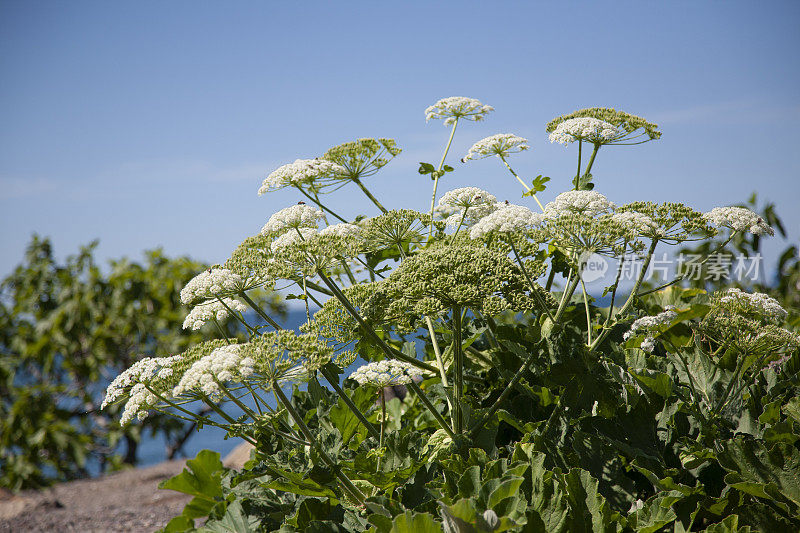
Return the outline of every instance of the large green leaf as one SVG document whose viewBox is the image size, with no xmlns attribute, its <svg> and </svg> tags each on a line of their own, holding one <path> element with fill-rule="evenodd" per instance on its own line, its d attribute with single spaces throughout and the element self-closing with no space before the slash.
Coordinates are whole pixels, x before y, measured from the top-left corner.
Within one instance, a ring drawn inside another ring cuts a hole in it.
<svg viewBox="0 0 800 533">
<path fill-rule="evenodd" d="M 722 443 L 723 450 L 717 454 L 720 465 L 732 473 L 726 476 L 726 482 L 736 489 L 758 497 L 780 500 L 784 498 L 794 503 L 795 509 L 800 505 L 800 453 L 795 447 L 779 442 L 768 449 L 762 441 L 743 436 Z"/>
<path fill-rule="evenodd" d="M 225 515 L 220 519 L 208 521 L 203 527 L 198 530 L 199 533 L 251 533 L 256 531 L 260 522 L 258 518 L 245 512 L 240 501 L 233 501 L 227 507 Z"/>
<path fill-rule="evenodd" d="M 671 504 L 675 501 L 674 497 L 666 496 L 656 496 L 651 498 L 639 509 L 628 515 L 628 525 L 638 533 L 654 533 L 674 521 L 677 517 L 676 513 L 671 509 Z"/>
<path fill-rule="evenodd" d="M 191 502 L 185 508 L 183 514 L 191 519 L 206 516 L 222 497 L 222 490 L 221 477 L 225 469 L 220 460 L 220 453 L 207 450 L 202 450 L 197 454 L 196 458 L 187 460 L 187 467 L 179 474 L 159 484 L 159 488 L 173 490 L 195 496 Z"/>
<path fill-rule="evenodd" d="M 411 511 L 407 511 L 394 518 L 391 533 L 442 533 L 443 529 L 429 513 L 415 513 Z"/>
</svg>

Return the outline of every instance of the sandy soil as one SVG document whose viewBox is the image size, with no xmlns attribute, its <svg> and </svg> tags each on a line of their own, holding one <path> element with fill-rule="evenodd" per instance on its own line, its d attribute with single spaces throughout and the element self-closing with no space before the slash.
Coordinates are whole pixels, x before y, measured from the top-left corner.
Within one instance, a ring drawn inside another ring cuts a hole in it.
<svg viewBox="0 0 800 533">
<path fill-rule="evenodd" d="M 181 513 L 184 505 L 192 498 L 174 491 L 157 489 L 158 484 L 163 480 L 173 476 L 183 470 L 184 460 L 167 462 L 150 467 L 128 470 L 112 474 L 96 479 L 80 480 L 61 484 L 42 492 L 26 491 L 16 495 L 0 494 L 0 531 L 5 532 L 152 532 L 162 527 L 173 517 Z"/>
<path fill-rule="evenodd" d="M 57 485 L 45 491 L 25 491 L 15 495 L 0 489 L 0 532 L 26 533 L 31 532 L 152 532 L 164 526 L 173 517 L 179 514 L 191 497 L 171 490 L 161 490 L 157 488 L 160 482 L 179 473 L 185 465 L 184 459 L 162 463 L 154 466 L 123 471 L 92 479 L 74 481 Z M 245 443 L 234 449 L 223 461 L 226 467 L 240 469 L 250 455 L 251 446 Z"/>
</svg>

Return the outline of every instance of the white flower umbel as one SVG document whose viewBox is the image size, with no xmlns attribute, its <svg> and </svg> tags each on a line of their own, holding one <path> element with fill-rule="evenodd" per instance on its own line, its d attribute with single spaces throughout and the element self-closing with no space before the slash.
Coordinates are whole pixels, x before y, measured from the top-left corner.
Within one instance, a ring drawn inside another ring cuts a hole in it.
<svg viewBox="0 0 800 533">
<path fill-rule="evenodd" d="M 149 415 L 149 409 L 157 403 L 157 397 L 144 386 L 141 382 L 132 387 L 128 401 L 127 401 L 120 419 L 120 424 L 124 426 L 134 419 L 143 420 Z"/>
<path fill-rule="evenodd" d="M 616 213 L 612 214 L 612 220 L 629 227 L 634 232 L 640 235 L 651 235 L 658 231 L 659 227 L 652 219 L 652 218 L 642 213 L 631 211 L 626 212 Z"/>
<path fill-rule="evenodd" d="M 379 388 L 410 383 L 415 375 L 419 375 L 420 371 L 410 364 L 405 362 L 394 360 L 381 360 L 383 361 L 373 362 L 360 367 L 349 377 L 362 385 L 369 385 Z"/>
<path fill-rule="evenodd" d="M 325 159 L 298 159 L 292 163 L 281 166 L 264 179 L 263 183 L 258 192 L 259 196 L 271 191 L 290 186 L 310 185 L 317 180 L 340 176 L 346 173 L 344 167 Z"/>
<path fill-rule="evenodd" d="M 319 220 L 324 217 L 324 213 L 320 209 L 299 202 L 298 204 L 282 209 L 272 215 L 262 229 L 261 234 L 265 236 L 276 236 L 291 230 L 299 228 L 316 228 Z"/>
<path fill-rule="evenodd" d="M 633 336 L 640 335 L 644 333 L 652 333 L 655 328 L 662 325 L 671 323 L 677 317 L 677 313 L 672 306 L 667 306 L 663 312 L 653 316 L 648 316 L 640 318 L 633 322 L 629 331 L 623 335 L 623 339 L 627 340 Z M 653 352 L 655 345 L 655 335 L 647 335 L 641 343 L 639 348 L 649 353 Z"/>
<path fill-rule="evenodd" d="M 271 245 L 271 249 L 273 253 L 277 253 L 286 249 L 295 244 L 307 241 L 319 234 L 315 228 L 305 227 L 283 233 L 274 240 Z"/>
<path fill-rule="evenodd" d="M 486 114 L 494 110 L 492 106 L 484 105 L 478 100 L 471 98 L 454 96 L 442 99 L 437 102 L 425 110 L 426 121 L 433 119 L 444 119 L 444 125 L 452 125 L 456 120 L 462 118 L 475 121 L 482 120 Z"/>
<path fill-rule="evenodd" d="M 612 124 L 595 118 L 587 117 L 568 119 L 561 123 L 550 133 L 549 138 L 551 143 L 556 142 L 565 145 L 578 140 L 601 144 L 605 144 L 613 141 L 625 134 L 625 131 L 621 131 Z"/>
<path fill-rule="evenodd" d="M 499 233 L 510 234 L 522 233 L 535 227 L 542 223 L 544 217 L 540 214 L 535 213 L 526 207 L 512 204 L 503 205 L 496 211 L 480 219 L 471 229 L 470 234 L 470 239 L 479 239 L 491 234 Z"/>
<path fill-rule="evenodd" d="M 744 312 L 759 315 L 765 320 L 775 324 L 781 324 L 786 318 L 788 313 L 780 304 L 777 300 L 763 293 L 747 293 L 737 288 L 729 288 L 719 300 L 720 304 L 734 312 Z"/>
<path fill-rule="evenodd" d="M 471 160 L 481 159 L 493 156 L 506 157 L 511 154 L 520 152 L 529 149 L 528 140 L 510 133 L 498 134 L 483 139 L 475 143 L 469 150 L 467 154 L 462 160 L 464 162 Z"/>
<path fill-rule="evenodd" d="M 217 300 L 195 306 L 192 310 L 186 317 L 183 324 L 183 329 L 197 330 L 202 328 L 205 324 L 213 319 L 220 321 L 225 320 L 229 315 L 229 309 L 240 312 L 244 312 L 247 308 L 245 304 L 233 298 L 224 298 L 221 302 Z"/>
<path fill-rule="evenodd" d="M 250 357 L 243 355 L 242 345 L 227 345 L 216 349 L 208 355 L 195 362 L 184 374 L 172 392 L 173 396 L 177 397 L 187 392 L 198 391 L 215 399 L 221 397 L 222 392 L 219 384 L 245 378 L 254 372 L 255 361 Z"/>
<path fill-rule="evenodd" d="M 103 409 L 128 394 L 128 398 L 121 417 L 121 424 L 124 425 L 136 418 L 142 421 L 148 414 L 148 410 L 157 403 L 158 397 L 146 388 L 150 384 L 152 389 L 159 386 L 153 381 L 166 380 L 171 376 L 176 363 L 182 359 L 180 355 L 166 357 L 156 358 L 144 358 L 134 364 L 129 368 L 118 375 L 107 388 L 101 407 Z"/>
<path fill-rule="evenodd" d="M 545 206 L 545 217 L 550 218 L 557 218 L 563 215 L 577 214 L 581 214 L 589 216 L 594 216 L 605 213 L 614 208 L 615 204 L 607 199 L 605 196 L 595 191 L 568 191 L 560 194 L 551 202 Z"/>
<path fill-rule="evenodd" d="M 460 223 L 471 224 L 493 212 L 497 209 L 497 200 L 494 195 L 476 187 L 465 187 L 449 191 L 443 195 L 439 202 L 439 207 L 444 211 L 448 209 L 454 209 L 453 213 L 446 219 L 447 224 L 454 227 Z"/>
<path fill-rule="evenodd" d="M 327 227 L 320 231 L 320 235 L 334 235 L 346 238 L 361 238 L 362 231 L 360 227 L 356 225 L 347 223 L 339 223 Z"/>
<path fill-rule="evenodd" d="M 622 336 L 626 340 L 632 336 L 637 334 L 642 331 L 649 331 L 658 326 L 669 323 L 677 317 L 677 314 L 672 306 L 667 306 L 663 312 L 653 316 L 646 316 L 638 319 L 633 322 L 629 331 Z"/>
<path fill-rule="evenodd" d="M 238 275 L 227 269 L 221 268 L 213 268 L 200 273 L 188 282 L 186 286 L 182 289 L 180 294 L 182 303 L 187 304 L 200 300 L 227 296 L 245 289 L 243 279 Z"/>
<path fill-rule="evenodd" d="M 711 224 L 717 227 L 726 227 L 736 231 L 746 231 L 756 235 L 760 235 L 767 234 L 771 236 L 774 235 L 774 230 L 756 213 L 748 209 L 740 207 L 717 207 L 704 214 L 704 218 Z"/>
</svg>

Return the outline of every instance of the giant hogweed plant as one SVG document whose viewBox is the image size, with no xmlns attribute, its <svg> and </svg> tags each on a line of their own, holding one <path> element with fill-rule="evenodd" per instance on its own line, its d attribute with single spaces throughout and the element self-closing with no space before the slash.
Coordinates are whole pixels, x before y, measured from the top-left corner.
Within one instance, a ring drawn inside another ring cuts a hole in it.
<svg viewBox="0 0 800 533">
<path fill-rule="evenodd" d="M 722 207 L 703 214 L 684 204 L 639 202 L 618 206 L 594 188 L 593 166 L 603 147 L 640 144 L 662 136 L 656 125 L 628 113 L 602 108 L 583 109 L 548 123 L 549 140 L 577 150 L 577 169 L 569 188 L 544 205 L 539 197 L 550 180 L 539 175 L 528 183 L 509 163 L 530 144 L 514 134 L 499 134 L 475 142 L 462 162 L 496 156 L 534 205 L 510 204 L 477 187 L 459 187 L 438 196 L 440 181 L 453 182 L 454 168 L 446 163 L 458 124 L 484 119 L 493 109 L 472 98 L 450 97 L 427 109 L 426 119 L 442 120 L 451 130 L 439 163 L 421 163 L 419 172 L 433 179 L 432 201 L 427 211 L 389 210 L 367 189 L 368 179 L 401 153 L 392 139 L 360 139 L 330 149 L 321 157 L 284 165 L 266 177 L 258 194 L 294 187 L 304 200 L 272 214 L 260 232 L 238 246 L 226 263 L 201 273 L 183 289 L 183 302 L 197 305 L 196 320 L 231 315 L 250 333 L 246 343 L 223 339 L 202 343 L 181 354 L 144 359 L 119 376 L 108 390 L 106 402 L 124 402 L 125 422 L 158 411 L 193 420 L 187 403 L 201 401 L 216 413 L 197 422 L 221 427 L 255 447 L 243 471 L 224 470 L 215 454 L 204 452 L 164 486 L 196 496 L 165 531 L 193 530 L 195 518 L 205 518 L 204 530 L 428 532 L 527 531 L 787 531 L 800 529 L 800 402 L 797 398 L 799 335 L 784 326 L 787 311 L 768 295 L 724 288 L 711 294 L 682 286 L 680 277 L 653 288 L 643 279 L 656 250 L 716 239 L 722 247 L 741 234 L 772 235 L 771 226 L 749 209 Z M 295 297 L 305 302 L 308 319 L 299 332 L 283 330 L 247 293 L 264 286 L 295 287 Z M 618 260 L 615 279 L 603 290 L 609 305 L 599 307 L 581 279 L 584 258 L 594 253 Z M 325 204 L 325 195 L 353 183 L 376 209 L 374 217 L 346 220 Z M 631 287 L 620 285 L 622 268 L 634 256 L 645 263 Z M 218 408 L 221 399 L 240 407 L 238 416 Z"/>
</svg>

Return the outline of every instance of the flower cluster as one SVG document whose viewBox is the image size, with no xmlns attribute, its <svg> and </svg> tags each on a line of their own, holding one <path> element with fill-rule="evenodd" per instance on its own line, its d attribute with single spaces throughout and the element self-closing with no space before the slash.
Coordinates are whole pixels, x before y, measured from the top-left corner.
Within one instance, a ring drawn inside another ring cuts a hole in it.
<svg viewBox="0 0 800 533">
<path fill-rule="evenodd" d="M 510 309 L 519 310 L 531 310 L 535 308 L 535 299 L 528 294 L 528 286 L 522 274 L 504 252 L 473 245 L 469 239 L 462 239 L 447 245 L 434 246 L 408 258 L 396 268 L 388 279 L 381 283 L 378 291 L 364 306 L 365 314 L 379 320 L 385 316 L 394 321 L 399 316 L 436 316 L 454 307 L 468 308 L 483 311 L 491 315 Z M 536 289 L 543 298 L 552 302 L 552 296 L 537 285 Z"/>
<path fill-rule="evenodd" d="M 181 358 L 181 356 L 168 356 L 170 357 L 153 358 L 149 357 L 143 358 L 121 373 L 107 387 L 104 399 L 101 405 L 101 410 L 126 394 L 129 388 L 137 384 L 149 382 L 154 378 L 167 379 L 172 373 L 172 368 Z"/>
<path fill-rule="evenodd" d="M 498 233 L 509 234 L 521 234 L 541 224 L 544 218 L 541 214 L 534 213 L 526 207 L 512 204 L 502 205 L 499 209 L 488 215 L 480 219 L 470 230 L 470 239 L 480 239 L 490 235 Z"/>
<path fill-rule="evenodd" d="M 221 384 L 237 379 L 246 378 L 254 372 L 254 360 L 250 357 L 244 355 L 243 345 L 233 344 L 219 347 L 207 355 L 201 358 L 188 368 L 172 391 L 172 395 L 176 397 L 189 392 L 198 390 L 213 399 L 219 399 L 222 394 Z"/>
<path fill-rule="evenodd" d="M 638 216 L 628 218 L 629 223 L 639 219 L 639 229 L 646 229 L 639 232 L 643 236 L 655 237 L 664 242 L 675 243 L 698 239 L 716 235 L 716 230 L 709 225 L 703 214 L 689 207 L 679 203 L 668 202 L 657 204 L 650 202 L 633 202 L 616 208 L 616 218 L 633 212 Z M 653 229 L 647 229 L 648 223 L 646 218 L 641 218 L 637 215 L 644 215 L 656 225 Z"/>
<path fill-rule="evenodd" d="M 347 223 L 339 223 L 327 227 L 320 231 L 320 235 L 332 235 L 344 238 L 353 239 L 360 239 L 362 235 L 362 231 L 360 227 L 356 225 Z"/>
<path fill-rule="evenodd" d="M 247 307 L 241 302 L 232 298 L 225 298 L 220 301 L 214 301 L 197 305 L 192 310 L 186 317 L 183 324 L 183 329 L 197 330 L 202 328 L 205 324 L 211 320 L 223 321 L 229 316 L 230 310 L 241 312 L 246 311 Z"/>
<path fill-rule="evenodd" d="M 364 231 L 364 239 L 368 246 L 376 250 L 392 247 L 403 247 L 405 242 L 421 242 L 423 229 L 431 223 L 430 215 L 407 209 L 389 211 L 381 215 L 361 221 L 361 226 Z"/>
<path fill-rule="evenodd" d="M 612 214 L 612 220 L 618 223 L 629 226 L 631 231 L 640 235 L 651 236 L 657 235 L 660 233 L 658 224 L 649 216 L 638 212 L 629 211 L 616 213 Z"/>
<path fill-rule="evenodd" d="M 483 105 L 479 100 L 465 97 L 449 97 L 440 100 L 425 110 L 426 121 L 433 119 L 445 119 L 443 124 L 448 125 L 455 123 L 460 118 L 476 121 L 482 120 L 486 114 L 494 110 L 492 106 Z"/>
<path fill-rule="evenodd" d="M 370 385 L 379 389 L 385 387 L 411 383 L 414 376 L 419 374 L 419 370 L 409 363 L 396 360 L 383 360 L 360 366 L 350 377 L 361 385 Z"/>
<path fill-rule="evenodd" d="M 362 138 L 355 141 L 344 143 L 330 149 L 323 155 L 324 159 L 332 161 L 342 168 L 344 172 L 334 176 L 332 180 L 356 179 L 374 174 L 402 151 L 393 139 L 381 138 L 377 139 L 369 138 Z"/>
<path fill-rule="evenodd" d="M 667 306 L 663 312 L 653 316 L 646 316 L 638 319 L 633 322 L 628 332 L 623 335 L 624 340 L 627 340 L 633 336 L 641 335 L 643 333 L 647 334 L 639 347 L 644 351 L 652 353 L 655 346 L 655 334 L 660 326 L 669 324 L 679 316 L 672 306 Z"/>
<path fill-rule="evenodd" d="M 299 202 L 298 204 L 282 209 L 272 215 L 262 229 L 261 234 L 265 236 L 277 236 L 293 229 L 306 228 L 316 228 L 319 220 L 324 217 L 324 213 L 320 209 Z"/>
<path fill-rule="evenodd" d="M 572 118 L 561 123 L 550 133 L 549 138 L 551 143 L 556 142 L 565 145 L 575 141 L 580 140 L 598 144 L 607 144 L 619 138 L 622 134 L 614 125 L 599 119 L 588 117 L 582 117 L 580 118 Z"/>
<path fill-rule="evenodd" d="M 297 159 L 295 162 L 281 166 L 264 179 L 258 193 L 260 195 L 289 186 L 304 186 L 312 185 L 316 180 L 327 178 L 333 178 L 346 172 L 343 167 L 327 159 Z"/>
<path fill-rule="evenodd" d="M 594 216 L 609 212 L 614 208 L 615 204 L 607 199 L 604 195 L 592 190 L 583 190 L 579 191 L 568 191 L 560 194 L 551 202 L 546 205 L 544 214 L 546 218 L 557 218 L 564 215 L 577 214 L 589 216 Z"/>
<path fill-rule="evenodd" d="M 284 233 L 274 239 L 270 246 L 273 253 L 277 253 L 288 250 L 295 245 L 308 241 L 319 234 L 315 228 L 307 227 L 302 227 L 295 230 Z"/>
<path fill-rule="evenodd" d="M 163 391 L 165 381 L 169 380 L 174 374 L 174 368 L 182 360 L 180 355 L 157 358 L 144 358 L 137 362 L 117 376 L 107 388 L 104 399 L 101 405 L 101 410 L 126 395 L 128 396 L 120 421 L 123 426 L 135 419 L 142 420 L 148 416 L 148 410 L 158 403 L 158 398 L 151 390 Z"/>
<path fill-rule="evenodd" d="M 470 224 L 476 222 L 497 209 L 497 200 L 495 196 L 484 190 L 474 187 L 464 187 L 449 191 L 442 196 L 438 205 L 443 210 L 453 210 L 446 220 L 447 224 L 454 227 L 460 224 Z"/>
<path fill-rule="evenodd" d="M 528 140 L 510 133 L 498 134 L 483 139 L 475 143 L 469 150 L 467 154 L 462 160 L 463 163 L 469 160 L 475 160 L 493 156 L 506 157 L 512 153 L 517 153 L 529 149 Z"/>
<path fill-rule="evenodd" d="M 253 339 L 242 348 L 242 353 L 255 362 L 258 372 L 265 380 L 260 387 L 269 389 L 274 381 L 280 384 L 306 380 L 312 373 L 330 362 L 333 352 L 333 348 L 322 342 L 313 334 L 298 334 L 289 330 L 280 330 L 265 333 Z"/>
<path fill-rule="evenodd" d="M 237 274 L 225 268 L 211 268 L 199 274 L 192 279 L 187 284 L 181 291 L 180 295 L 182 304 L 190 304 L 199 301 L 212 298 L 221 298 L 238 292 L 244 289 L 245 285 L 243 279 Z"/>
<path fill-rule="evenodd" d="M 780 324 L 786 319 L 788 313 L 780 304 L 777 300 L 763 293 L 747 293 L 737 288 L 730 288 L 720 296 L 716 302 L 718 306 L 732 313 L 738 313 L 759 318 L 769 323 Z"/>
<path fill-rule="evenodd" d="M 611 142 L 617 143 L 630 141 L 635 138 L 644 136 L 649 140 L 659 139 L 661 135 L 657 125 L 635 115 L 609 108 L 586 108 L 558 117 L 547 124 L 546 131 L 552 133 L 564 122 L 577 118 L 593 118 L 610 124 L 619 130 L 620 135 Z M 640 130 L 639 134 L 633 135 Z"/>
<path fill-rule="evenodd" d="M 748 209 L 740 207 L 717 207 L 703 216 L 711 224 L 717 227 L 726 227 L 739 232 L 747 231 L 755 235 L 774 235 L 774 231 L 759 215 Z"/>
</svg>

